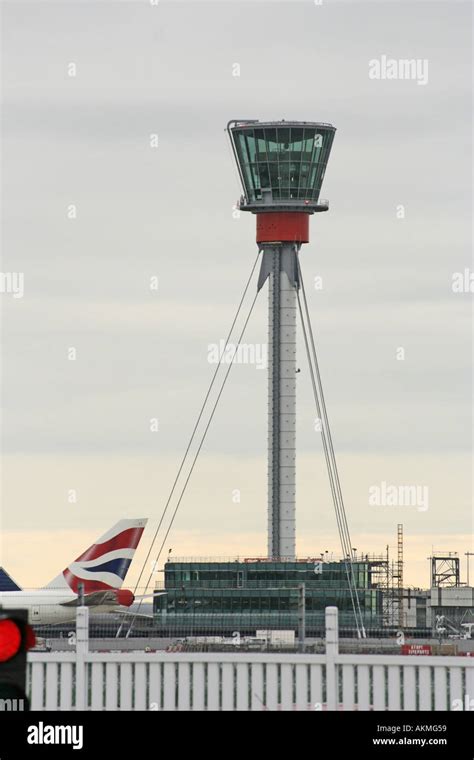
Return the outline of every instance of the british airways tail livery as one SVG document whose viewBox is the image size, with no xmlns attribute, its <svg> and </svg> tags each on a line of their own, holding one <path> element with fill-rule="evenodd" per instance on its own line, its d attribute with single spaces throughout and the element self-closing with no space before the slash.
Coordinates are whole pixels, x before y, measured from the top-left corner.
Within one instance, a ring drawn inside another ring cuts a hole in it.
<svg viewBox="0 0 474 760">
<path fill-rule="evenodd" d="M 131 591 L 121 588 L 147 523 L 147 519 L 141 519 L 125 519 L 118 522 L 64 570 L 42 589 L 29 591 L 21 589 L 1 567 L 0 570 L 0 608 L 28 608 L 30 623 L 39 625 L 69 622 L 75 619 L 78 602 L 79 584 L 83 584 L 84 604 L 96 613 L 115 613 L 133 605 L 134 595 Z"/>
<path fill-rule="evenodd" d="M 110 589 L 120 589 L 125 578 L 137 547 L 142 536 L 147 520 L 143 519 L 124 519 L 117 523 L 73 562 L 60 574 L 53 579 L 45 588 L 58 589 L 70 588 L 74 593 L 78 593 L 78 586 L 81 582 L 84 586 L 84 594 Z"/>
</svg>

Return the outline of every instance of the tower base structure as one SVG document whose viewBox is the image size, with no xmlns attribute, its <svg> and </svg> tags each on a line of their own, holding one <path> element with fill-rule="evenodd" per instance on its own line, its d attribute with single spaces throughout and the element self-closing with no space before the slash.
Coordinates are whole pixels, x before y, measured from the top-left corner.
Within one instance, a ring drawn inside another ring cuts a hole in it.
<svg viewBox="0 0 474 760">
<path fill-rule="evenodd" d="M 268 318 L 268 353 L 269 357 L 268 376 L 268 558 L 294 560 L 296 552 L 296 331 L 297 305 L 296 293 L 299 286 L 297 258 L 302 244 L 309 241 L 309 213 L 272 211 L 257 214 L 257 242 L 263 254 L 258 284 L 258 290 L 269 279 Z"/>
<path fill-rule="evenodd" d="M 296 445 L 296 300 L 299 243 L 261 243 L 263 254 L 258 286 L 260 290 L 268 277 L 269 283 L 268 312 L 268 354 L 269 358 L 268 377 L 268 558 L 291 560 L 295 558 Z"/>
</svg>

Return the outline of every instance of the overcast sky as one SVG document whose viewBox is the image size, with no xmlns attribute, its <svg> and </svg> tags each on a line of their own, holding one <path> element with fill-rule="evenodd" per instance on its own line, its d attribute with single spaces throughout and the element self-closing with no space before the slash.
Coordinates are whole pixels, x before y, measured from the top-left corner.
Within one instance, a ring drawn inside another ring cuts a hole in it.
<svg viewBox="0 0 474 760">
<path fill-rule="evenodd" d="M 232 214 L 240 189 L 224 127 L 230 118 L 317 120 L 334 123 L 337 131 L 322 190 L 331 210 L 311 218 L 311 241 L 301 256 L 354 547 L 378 553 L 395 544 L 397 522 L 404 522 L 408 582 L 428 585 L 428 555 L 434 549 L 468 551 L 472 532 L 472 292 L 452 292 L 453 273 L 471 269 L 471 3 L 458 2 L 218 2 L 3 2 L 3 272 L 24 272 L 24 298 L 2 293 L 3 464 L 0 561 L 23 585 L 42 586 L 120 517 L 150 517 L 144 543 L 151 539 L 214 368 L 208 361 L 208 345 L 225 338 L 256 253 L 254 216 Z M 264 555 L 266 550 L 266 373 L 252 365 L 235 365 L 167 545 L 175 556 Z M 298 414 L 297 548 L 301 556 L 339 548 L 302 343 L 299 347 Z M 369 505 L 368 488 L 381 482 L 429 487 L 429 508 Z M 382 58 L 426 60 L 428 81 L 369 78 L 369 61 Z M 257 303 L 244 340 L 257 344 L 266 342 L 266 287 Z M 159 278 L 158 292 L 149 290 L 151 277 Z M 158 432 L 150 432 L 150 419 L 158 418 Z M 77 503 L 67 501 L 70 490 L 77 491 Z M 70 205 L 76 206 L 76 219 L 67 218 Z M 76 348 L 76 361 L 68 360 L 68 349 Z M 158 148 L 149 146 L 153 134 L 158 134 Z M 321 276 L 322 291 L 312 285 Z"/>
</svg>

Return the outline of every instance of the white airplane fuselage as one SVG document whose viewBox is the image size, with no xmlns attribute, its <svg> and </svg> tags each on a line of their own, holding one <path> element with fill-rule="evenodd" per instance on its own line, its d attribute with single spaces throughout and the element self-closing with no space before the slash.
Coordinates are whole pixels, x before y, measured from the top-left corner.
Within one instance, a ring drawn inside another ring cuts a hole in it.
<svg viewBox="0 0 474 760">
<path fill-rule="evenodd" d="M 62 624 L 60 623 L 74 622 L 76 618 L 77 606 L 62 606 L 66 603 L 72 602 L 78 598 L 77 594 L 67 589 L 42 589 L 29 591 L 22 590 L 0 592 L 0 609 L 24 609 L 28 610 L 29 623 L 33 625 Z M 118 611 L 124 608 L 117 604 L 113 605 L 94 605 L 90 606 L 91 613 L 108 613 Z"/>
</svg>

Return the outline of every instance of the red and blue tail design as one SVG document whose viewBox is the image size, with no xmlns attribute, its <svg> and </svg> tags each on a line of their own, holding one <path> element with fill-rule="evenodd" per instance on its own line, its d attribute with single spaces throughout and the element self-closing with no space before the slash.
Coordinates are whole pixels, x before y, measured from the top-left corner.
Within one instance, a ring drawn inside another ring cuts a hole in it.
<svg viewBox="0 0 474 760">
<path fill-rule="evenodd" d="M 74 593 L 78 593 L 78 584 L 83 582 L 85 594 L 108 589 L 120 589 L 122 585 L 144 530 L 148 519 L 138 519 L 122 520 L 117 523 L 46 586 L 46 588 L 70 588 Z"/>
</svg>

